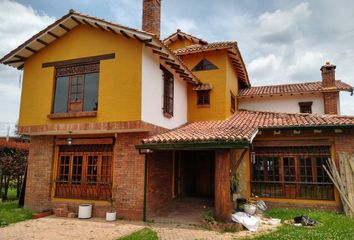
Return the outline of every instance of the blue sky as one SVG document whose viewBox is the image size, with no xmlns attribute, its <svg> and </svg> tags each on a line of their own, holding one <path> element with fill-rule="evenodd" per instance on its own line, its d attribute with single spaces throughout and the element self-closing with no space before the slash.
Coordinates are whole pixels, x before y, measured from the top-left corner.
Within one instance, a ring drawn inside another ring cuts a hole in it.
<svg viewBox="0 0 354 240">
<path fill-rule="evenodd" d="M 321 80 L 320 67 L 324 62 L 329 60 L 337 65 L 337 78 L 354 86 L 354 17 L 353 13 L 354 1 L 350 0 L 335 1 L 325 0 L 300 1 L 296 0 L 217 0 L 162 0 L 162 37 L 166 37 L 179 28 L 186 32 L 193 34 L 210 42 L 215 41 L 236 40 L 238 44 L 246 64 L 252 85 L 262 85 L 317 81 Z M 22 0 L 16 1 L 0 0 L 0 56 L 2 56 L 67 12 L 71 8 L 77 11 L 125 25 L 137 28 L 141 28 L 141 16 L 142 0 L 31 0 Z M 19 80 L 21 72 L 6 66 L 0 66 L 0 94 L 3 104 L 0 105 L 0 135 L 4 135 L 8 126 L 12 127 L 18 118 L 20 95 Z M 341 93 L 341 109 L 343 114 L 354 115 L 354 99 L 348 92 Z"/>
</svg>

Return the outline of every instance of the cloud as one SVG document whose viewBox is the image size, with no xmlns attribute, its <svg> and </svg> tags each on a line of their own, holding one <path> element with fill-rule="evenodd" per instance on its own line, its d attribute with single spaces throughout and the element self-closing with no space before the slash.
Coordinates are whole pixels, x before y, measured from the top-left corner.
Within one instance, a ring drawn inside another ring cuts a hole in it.
<svg viewBox="0 0 354 240">
<path fill-rule="evenodd" d="M 30 6 L 23 5 L 14 1 L 0 0 L 0 48 L 0 55 L 1 57 L 9 52 L 36 33 L 54 21 L 54 18 L 37 12 Z M 3 129 L 5 125 L 14 125 L 18 118 L 18 114 L 20 98 L 19 80 L 21 72 L 13 68 L 1 65 L 0 68 L 0 94 L 2 102 L 7 103 L 0 105 L 0 128 Z M 1 130 L 0 135 L 5 134 Z"/>
</svg>

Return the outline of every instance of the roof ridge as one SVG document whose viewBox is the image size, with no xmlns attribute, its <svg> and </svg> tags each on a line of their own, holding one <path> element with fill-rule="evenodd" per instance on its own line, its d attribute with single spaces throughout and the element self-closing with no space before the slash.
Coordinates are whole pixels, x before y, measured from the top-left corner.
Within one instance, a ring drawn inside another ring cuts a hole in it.
<svg viewBox="0 0 354 240">
<path fill-rule="evenodd" d="M 209 43 L 205 40 L 201 38 L 195 36 L 191 34 L 184 32 L 179 29 L 177 29 L 177 31 L 171 34 L 161 41 L 164 43 L 169 40 L 175 35 L 182 34 L 180 35 L 185 35 L 191 38 L 193 38 L 199 41 L 200 42 L 208 44 L 206 43 Z"/>
</svg>

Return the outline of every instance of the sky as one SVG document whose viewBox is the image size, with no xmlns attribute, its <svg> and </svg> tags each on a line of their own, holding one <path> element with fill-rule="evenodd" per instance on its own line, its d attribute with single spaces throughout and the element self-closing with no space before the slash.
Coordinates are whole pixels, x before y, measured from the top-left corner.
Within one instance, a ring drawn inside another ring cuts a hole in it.
<svg viewBox="0 0 354 240">
<path fill-rule="evenodd" d="M 166 37 L 178 29 L 209 41 L 237 41 L 253 86 L 291 83 L 321 81 L 320 67 L 328 60 L 337 65 L 336 78 L 354 86 L 354 1 L 348 0 L 335 1 L 331 0 L 312 0 L 306 1 L 294 0 L 162 0 L 161 37 Z M 142 0 L 20 0 L 16 1 L 0 0 L 0 58 L 54 21 L 67 13 L 70 9 L 135 28 L 141 28 Z M 21 80 L 22 72 L 8 66 L 0 65 L 0 136 L 5 135 L 9 126 L 12 131 L 18 119 L 21 90 Z M 354 115 L 354 98 L 347 92 L 342 92 L 341 97 L 341 111 L 343 115 Z"/>
</svg>

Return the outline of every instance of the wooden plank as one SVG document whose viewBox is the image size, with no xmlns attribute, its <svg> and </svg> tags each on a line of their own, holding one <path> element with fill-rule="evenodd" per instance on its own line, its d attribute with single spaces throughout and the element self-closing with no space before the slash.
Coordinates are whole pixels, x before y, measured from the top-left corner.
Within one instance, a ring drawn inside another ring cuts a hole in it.
<svg viewBox="0 0 354 240">
<path fill-rule="evenodd" d="M 113 138 L 99 138 L 93 139 L 77 138 L 73 138 L 72 145 L 77 145 L 94 144 L 106 144 L 108 145 L 113 144 Z M 55 142 L 56 145 L 67 145 L 67 140 L 66 138 L 64 139 L 56 139 Z"/>
<path fill-rule="evenodd" d="M 36 38 L 36 41 L 46 46 L 50 45 L 46 42 L 38 38 L 37 40 Z"/>
<path fill-rule="evenodd" d="M 107 29 L 113 33 L 114 34 L 118 34 L 115 30 L 108 26 L 107 25 Z"/>
<path fill-rule="evenodd" d="M 25 60 L 27 58 L 20 55 L 15 55 L 13 56 L 22 60 Z"/>
<path fill-rule="evenodd" d="M 231 167 L 231 153 L 229 149 L 224 149 L 220 150 L 216 150 L 215 159 L 215 211 L 216 219 L 219 221 L 227 222 L 231 220 L 232 206 L 231 208 L 230 185 L 230 177 L 229 175 Z"/>
<path fill-rule="evenodd" d="M 108 31 L 106 29 L 96 22 L 93 24 L 103 31 Z"/>
<path fill-rule="evenodd" d="M 63 24 L 59 24 L 59 26 L 67 32 L 68 32 L 72 29 L 70 29 Z"/>
<path fill-rule="evenodd" d="M 29 47 L 25 47 L 25 49 L 32 52 L 32 53 L 36 53 L 37 51 Z"/>
<path fill-rule="evenodd" d="M 83 24 L 76 18 L 77 17 L 72 16 L 71 15 L 71 19 L 79 25 Z"/>
<path fill-rule="evenodd" d="M 24 59 L 19 59 L 21 60 L 14 60 L 3 62 L 4 64 L 8 64 L 17 63 L 24 62 Z"/>
<path fill-rule="evenodd" d="M 42 68 L 51 67 L 55 66 L 55 67 L 68 65 L 84 63 L 93 62 L 110 59 L 114 59 L 115 57 L 115 53 L 109 53 L 111 54 L 107 54 L 94 56 L 82 58 L 73 59 L 60 61 L 50 62 L 44 63 L 42 64 Z"/>
<path fill-rule="evenodd" d="M 46 32 L 51 36 L 57 39 L 59 38 L 59 36 L 55 34 L 50 31 Z"/>
<path fill-rule="evenodd" d="M 167 57 L 161 56 L 160 55 L 160 59 L 167 61 L 165 62 L 168 63 L 166 62 L 175 63 L 175 60 Z"/>
</svg>

